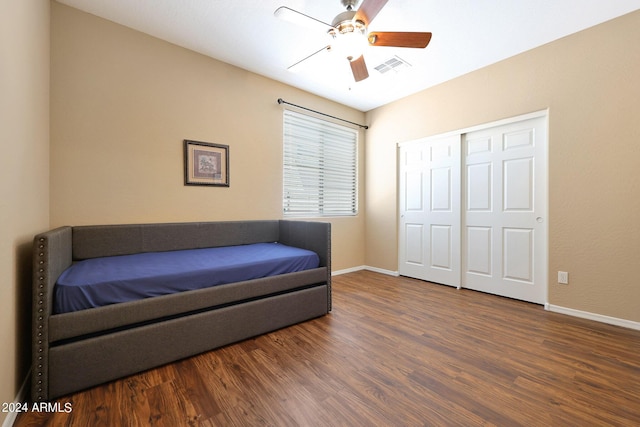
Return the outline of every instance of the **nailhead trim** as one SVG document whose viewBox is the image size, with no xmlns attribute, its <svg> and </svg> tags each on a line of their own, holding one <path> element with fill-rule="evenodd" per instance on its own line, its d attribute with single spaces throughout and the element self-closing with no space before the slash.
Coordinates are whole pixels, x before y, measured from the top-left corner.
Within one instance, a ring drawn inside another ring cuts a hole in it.
<svg viewBox="0 0 640 427">
<path fill-rule="evenodd" d="M 39 401 L 45 400 L 45 393 L 43 393 L 43 377 L 45 377 L 44 367 L 47 363 L 44 356 L 45 352 L 46 338 L 43 336 L 45 316 L 41 314 L 36 317 L 36 322 L 37 338 L 34 355 L 37 355 L 36 360 L 34 376 L 37 393 L 36 399 Z M 36 300 L 37 313 L 44 313 L 46 305 L 46 267 L 47 239 L 43 237 L 39 237 L 38 242 L 37 266 L 37 288 L 38 290 Z"/>
</svg>

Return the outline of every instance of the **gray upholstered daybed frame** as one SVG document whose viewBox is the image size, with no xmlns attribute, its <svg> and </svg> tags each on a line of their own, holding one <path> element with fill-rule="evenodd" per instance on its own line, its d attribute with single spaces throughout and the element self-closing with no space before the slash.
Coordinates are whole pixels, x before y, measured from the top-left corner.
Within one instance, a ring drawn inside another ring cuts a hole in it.
<svg viewBox="0 0 640 427">
<path fill-rule="evenodd" d="M 31 396 L 33 401 L 48 400 L 210 350 L 326 314 L 331 310 L 331 240 L 329 223 L 297 221 L 269 220 L 265 221 L 245 221 L 62 227 L 37 235 L 34 240 L 33 321 L 33 367 Z M 320 266 L 314 269 L 112 305 L 62 314 L 52 314 L 53 289 L 59 275 L 75 261 L 90 258 L 148 252 L 227 246 L 263 242 L 277 242 L 314 251 L 320 256 Z"/>
</svg>

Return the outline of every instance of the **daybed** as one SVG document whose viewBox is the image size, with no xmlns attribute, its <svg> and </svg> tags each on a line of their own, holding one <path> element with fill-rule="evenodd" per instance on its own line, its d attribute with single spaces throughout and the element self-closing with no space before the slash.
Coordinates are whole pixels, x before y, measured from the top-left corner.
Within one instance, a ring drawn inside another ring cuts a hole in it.
<svg viewBox="0 0 640 427">
<path fill-rule="evenodd" d="M 331 310 L 331 291 L 330 224 L 318 222 L 268 220 L 264 221 L 241 221 L 61 227 L 38 235 L 34 239 L 33 305 L 33 352 L 32 401 L 48 400 L 210 350 L 326 314 Z M 304 249 L 317 253 L 317 267 L 237 282 L 61 313 L 56 313 L 54 296 L 59 277 L 73 265 L 104 257 L 124 258 L 141 254 L 269 243 Z"/>
</svg>

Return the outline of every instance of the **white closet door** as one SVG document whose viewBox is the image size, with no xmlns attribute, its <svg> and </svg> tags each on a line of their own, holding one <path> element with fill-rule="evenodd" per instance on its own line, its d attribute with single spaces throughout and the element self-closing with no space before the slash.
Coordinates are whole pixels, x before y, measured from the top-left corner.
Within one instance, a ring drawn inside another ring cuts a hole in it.
<svg viewBox="0 0 640 427">
<path fill-rule="evenodd" d="M 546 234 L 546 202 L 547 198 L 546 169 L 546 118 L 541 117 L 469 133 L 464 137 L 465 169 L 465 187 L 463 248 L 463 287 L 536 303 L 544 303 L 546 299 Z"/>
<path fill-rule="evenodd" d="M 461 221 L 460 196 L 461 172 L 461 139 L 459 135 L 442 138 L 432 138 L 400 146 L 400 179 L 399 274 L 407 276 L 458 287 L 460 286 L 461 271 L 460 261 Z"/>
</svg>

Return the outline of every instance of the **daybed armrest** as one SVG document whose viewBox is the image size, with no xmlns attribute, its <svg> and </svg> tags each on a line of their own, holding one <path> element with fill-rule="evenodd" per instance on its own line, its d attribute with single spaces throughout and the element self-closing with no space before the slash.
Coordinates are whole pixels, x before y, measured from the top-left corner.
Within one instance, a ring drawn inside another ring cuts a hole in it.
<svg viewBox="0 0 640 427">
<path fill-rule="evenodd" d="M 35 236 L 33 247 L 33 274 L 32 297 L 32 320 L 33 324 L 32 349 L 33 368 L 32 379 L 32 396 L 33 402 L 46 399 L 48 387 L 47 381 L 48 375 L 48 325 L 53 305 L 53 291 L 55 283 L 64 270 L 72 264 L 72 227 L 65 226 Z"/>
<path fill-rule="evenodd" d="M 323 222 L 297 221 L 291 220 L 280 220 L 279 242 L 286 245 L 292 246 L 314 251 L 319 255 L 320 261 L 320 266 L 324 266 L 328 267 L 330 273 L 331 261 L 331 224 Z"/>
<path fill-rule="evenodd" d="M 292 246 L 314 251 L 319 255 L 320 267 L 326 267 L 327 271 L 328 303 L 328 311 L 332 310 L 331 287 L 331 223 L 325 222 L 320 222 L 289 220 L 279 220 L 279 242 L 286 245 Z"/>
</svg>

